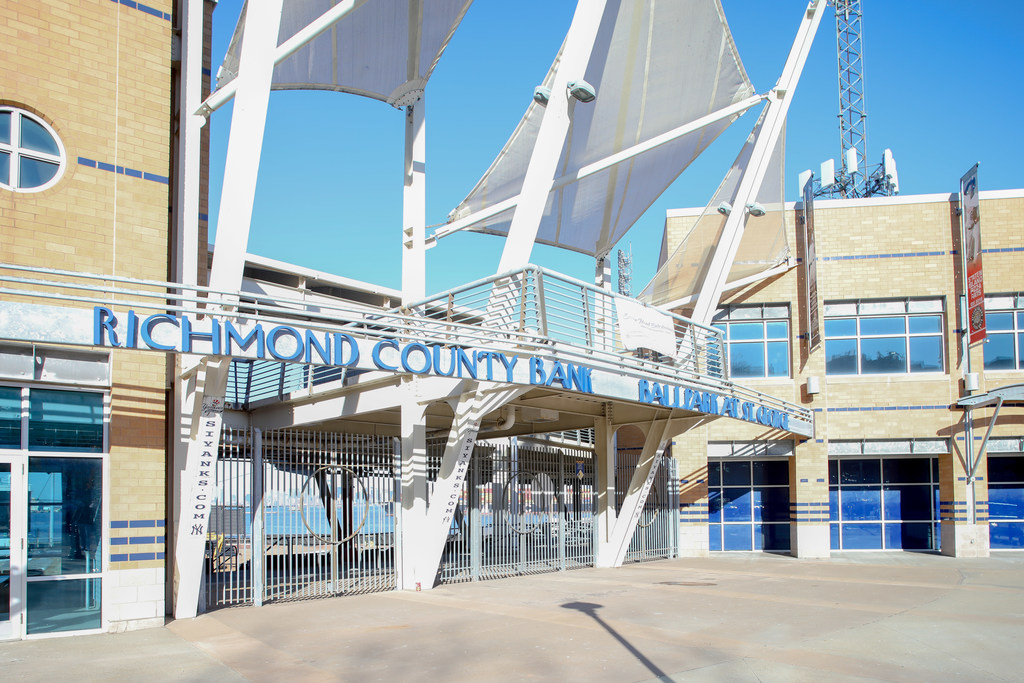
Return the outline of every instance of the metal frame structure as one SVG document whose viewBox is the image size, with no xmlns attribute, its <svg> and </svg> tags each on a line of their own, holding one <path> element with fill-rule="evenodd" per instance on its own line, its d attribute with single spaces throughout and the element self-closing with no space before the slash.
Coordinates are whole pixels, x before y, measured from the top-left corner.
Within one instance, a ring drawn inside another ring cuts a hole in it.
<svg viewBox="0 0 1024 683">
<path fill-rule="evenodd" d="M 680 136 L 693 128 L 741 112 L 766 98 L 754 96 L 687 126 L 598 163 L 567 180 L 553 177 L 574 106 L 588 106 L 569 97 L 566 85 L 584 73 L 604 11 L 605 0 L 580 0 L 569 30 L 521 195 L 507 204 L 517 206 L 502 257 L 482 319 L 455 321 L 450 306 L 445 320 L 430 319 L 438 300 L 424 300 L 425 248 L 424 138 L 426 118 L 422 99 L 407 106 L 403 227 L 403 311 L 382 312 L 374 327 L 367 324 L 362 310 L 348 321 L 364 330 L 390 330 L 412 340 L 435 334 L 438 344 L 465 344 L 481 337 L 543 356 L 569 352 L 652 381 L 677 381 L 729 392 L 742 391 L 724 378 L 724 345 L 690 340 L 680 346 L 694 353 L 717 349 L 719 367 L 668 363 L 614 352 L 613 300 L 582 289 L 582 301 L 596 333 L 585 339 L 558 340 L 521 325 L 497 325 L 511 309 L 523 320 L 527 307 L 507 308 L 509 286 L 537 271 L 527 265 L 550 189 Z M 249 3 L 237 78 L 197 106 L 197 83 L 201 83 L 202 0 L 187 0 L 187 31 L 183 43 L 179 181 L 177 254 L 179 283 L 170 283 L 156 308 L 174 311 L 165 293 L 177 291 L 178 310 L 233 317 L 249 315 L 240 308 L 245 296 L 240 291 L 274 66 L 366 1 L 343 0 L 282 45 L 277 45 L 283 0 Z M 400 589 L 431 588 L 451 521 L 449 508 L 438 503 L 460 489 L 483 418 L 525 394 L 521 385 L 402 375 L 396 383 L 358 383 L 347 390 L 362 411 L 369 405 L 398 409 L 402 472 L 402 512 L 397 530 L 396 583 Z M 206 547 L 205 520 L 189 526 L 190 515 L 211 498 L 209 469 L 216 466 L 230 362 L 221 356 L 180 355 L 176 396 L 175 481 L 191 482 L 174 499 L 176 588 L 175 617 L 194 617 L 198 604 L 201 561 Z M 666 441 L 710 418 L 670 406 L 664 397 L 643 407 L 644 447 L 620 508 L 615 502 L 614 435 L 613 402 L 607 400 L 589 425 L 597 432 L 598 565 L 621 565 L 643 510 Z M 234 101 L 209 288 L 197 288 L 189 253 L 198 253 L 199 120 L 233 97 Z M 782 78 L 768 97 L 769 115 L 741 185 L 741 199 L 754 196 L 781 128 L 825 0 L 810 2 Z M 745 222 L 745 212 L 735 211 L 710 269 L 717 279 L 705 283 L 698 301 L 697 323 L 707 323 L 717 304 Z M 428 488 L 426 422 L 431 404 L 448 403 L 454 415 L 433 496 Z M 321 329 L 333 328 L 339 309 L 328 314 L 277 302 L 259 302 L 264 313 L 286 323 L 298 315 Z M 304 413 L 320 419 L 343 417 L 354 402 L 343 398 L 292 410 L 291 425 Z M 808 425 L 814 424 L 810 412 L 750 391 L 763 403 L 786 407 Z M 692 332 L 701 328 L 690 321 L 675 322 Z M 547 296 L 536 301 L 543 320 Z M 459 229 L 451 224 L 430 239 Z"/>
</svg>

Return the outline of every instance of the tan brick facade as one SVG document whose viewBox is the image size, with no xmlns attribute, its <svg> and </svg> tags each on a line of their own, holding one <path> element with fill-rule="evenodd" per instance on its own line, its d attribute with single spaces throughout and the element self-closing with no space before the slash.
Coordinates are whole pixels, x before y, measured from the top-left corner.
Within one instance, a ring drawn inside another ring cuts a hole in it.
<svg viewBox="0 0 1024 683">
<path fill-rule="evenodd" d="M 55 269 L 161 281 L 168 280 L 172 159 L 172 48 L 174 37 L 172 0 L 148 0 L 144 3 L 68 0 L 41 3 L 16 0 L 4 4 L 0 46 L 4 68 L 0 74 L 0 104 L 31 112 L 49 124 L 60 138 L 66 155 L 62 178 L 53 186 L 41 192 L 15 192 L 0 188 L 0 232 L 3 238 L 0 262 Z M 168 359 L 161 355 L 126 352 L 110 356 L 107 480 L 103 529 L 109 541 L 104 559 L 105 621 L 162 616 L 165 552 Z M 153 594 L 149 612 L 132 615 L 116 611 L 116 589 L 126 582 L 116 576 L 127 570 L 146 570 L 157 583 L 145 589 Z"/>
<path fill-rule="evenodd" d="M 790 463 L 791 553 L 800 556 L 828 555 L 829 445 L 832 441 L 889 440 L 944 440 L 948 445 L 939 458 L 943 552 L 952 552 L 956 528 L 969 526 L 964 461 L 964 411 L 951 407 L 961 396 L 965 369 L 961 356 L 957 297 L 960 275 L 958 202 L 955 194 L 849 200 L 819 200 L 814 204 L 819 310 L 823 320 L 825 302 L 936 298 L 943 300 L 945 372 L 826 376 L 824 344 L 807 353 L 803 267 L 723 296 L 723 304 L 788 304 L 790 308 L 790 381 L 740 379 L 736 381 L 782 399 L 805 405 L 815 411 L 816 438 L 797 445 Z M 987 295 L 1024 292 L 1024 191 L 982 192 L 981 211 L 985 289 Z M 719 420 L 708 426 L 704 444 L 689 436 L 674 447 L 683 472 L 700 472 L 707 464 L 707 442 L 754 441 L 778 437 L 729 420 Z M 980 374 L 980 392 L 1024 381 L 1023 371 L 983 371 L 983 346 L 977 343 L 971 350 L 971 370 Z M 984 461 L 977 472 L 977 526 L 985 539 L 965 540 L 966 544 L 987 543 L 987 497 Z M 665 222 L 669 251 L 675 248 L 694 220 L 693 212 L 677 212 Z M 1023 436 L 1019 407 L 1005 408 L 991 438 Z M 975 453 L 993 410 L 980 408 L 974 414 Z M 787 215 L 789 244 L 796 250 L 797 211 L 789 204 Z M 687 524 L 686 506 L 707 505 L 696 488 L 688 498 L 684 483 L 683 524 Z M 818 378 L 821 392 L 812 396 L 807 393 L 807 378 Z"/>
</svg>

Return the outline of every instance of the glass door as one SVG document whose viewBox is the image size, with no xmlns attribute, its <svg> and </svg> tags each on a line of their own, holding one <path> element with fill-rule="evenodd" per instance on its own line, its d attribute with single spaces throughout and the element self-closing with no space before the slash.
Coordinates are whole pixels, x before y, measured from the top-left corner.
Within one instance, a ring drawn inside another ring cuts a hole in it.
<svg viewBox="0 0 1024 683">
<path fill-rule="evenodd" d="M 0 455 L 0 640 L 20 638 L 22 634 L 22 611 L 24 603 L 24 575 L 22 569 L 22 560 L 24 544 L 24 504 L 23 500 L 24 480 L 24 460 L 7 455 Z"/>
</svg>

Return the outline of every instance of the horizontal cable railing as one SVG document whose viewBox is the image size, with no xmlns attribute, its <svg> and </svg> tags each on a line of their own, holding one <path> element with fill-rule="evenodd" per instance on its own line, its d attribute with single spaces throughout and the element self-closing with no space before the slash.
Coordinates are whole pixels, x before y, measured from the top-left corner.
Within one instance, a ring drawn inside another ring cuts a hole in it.
<svg viewBox="0 0 1024 683">
<path fill-rule="evenodd" d="M 810 410 L 728 382 L 725 344 L 719 330 L 655 308 L 655 315 L 670 320 L 674 334 L 673 355 L 646 349 L 628 349 L 623 346 L 616 319 L 618 305 L 646 306 L 634 300 L 534 265 L 473 282 L 436 296 L 389 311 L 339 299 L 335 305 L 318 298 L 315 306 L 304 300 L 302 290 L 295 290 L 294 296 L 263 296 L 251 293 L 224 292 L 205 287 L 0 263 L 0 294 L 64 306 L 105 305 L 175 315 L 219 315 L 241 322 L 303 326 L 313 331 L 350 333 L 357 336 L 451 346 L 478 347 L 516 354 L 543 354 L 555 352 L 562 361 L 654 382 L 681 382 L 790 412 L 810 422 Z M 247 386 L 244 403 L 252 402 L 254 396 L 273 398 L 310 385 L 309 375 L 301 364 L 288 364 L 301 370 L 282 371 L 276 361 L 265 361 L 267 368 L 250 368 L 247 375 L 235 381 L 235 387 Z"/>
</svg>

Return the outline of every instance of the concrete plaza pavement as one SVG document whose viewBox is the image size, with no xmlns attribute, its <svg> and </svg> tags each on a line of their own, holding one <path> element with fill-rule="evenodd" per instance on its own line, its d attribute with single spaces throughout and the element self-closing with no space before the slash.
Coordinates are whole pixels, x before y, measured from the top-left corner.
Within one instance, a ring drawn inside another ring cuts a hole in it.
<svg viewBox="0 0 1024 683">
<path fill-rule="evenodd" d="M 396 592 L 214 611 L 196 619 L 170 622 L 166 627 L 122 633 L 0 643 L 0 678 L 5 681 L 478 681 L 569 680 L 610 681 L 1024 681 L 1024 553 L 1012 552 L 981 559 L 956 559 L 933 554 L 903 553 L 839 554 L 828 560 L 802 560 L 771 554 L 718 554 L 710 558 L 669 560 L 611 569 L 589 569 L 442 587 L 422 592 Z"/>
</svg>

